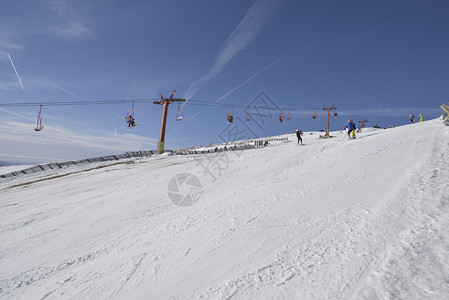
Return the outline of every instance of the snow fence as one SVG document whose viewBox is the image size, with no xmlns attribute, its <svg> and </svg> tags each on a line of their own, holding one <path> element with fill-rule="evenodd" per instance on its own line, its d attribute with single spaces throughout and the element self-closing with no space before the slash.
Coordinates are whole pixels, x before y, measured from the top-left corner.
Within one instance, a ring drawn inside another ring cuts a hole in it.
<svg viewBox="0 0 449 300">
<path fill-rule="evenodd" d="M 288 141 L 288 136 L 284 137 L 271 137 L 267 138 L 238 141 L 230 143 L 225 143 L 203 146 L 174 150 L 170 152 L 178 155 L 205 154 L 218 152 L 242 150 L 253 149 L 266 146 L 270 144 L 270 142 L 277 141 Z"/>
<path fill-rule="evenodd" d="M 446 125 L 449 125 L 449 106 L 445 104 L 442 104 L 441 107 L 443 109 L 442 118 L 445 122 Z"/>
<path fill-rule="evenodd" d="M 78 166 L 100 162 L 115 161 L 123 159 L 139 157 L 147 157 L 151 156 L 157 152 L 156 150 L 143 150 L 139 151 L 130 151 L 123 154 L 104 156 L 74 161 L 70 161 L 58 163 L 41 164 L 19 171 L 11 172 L 6 174 L 0 175 L 0 178 L 8 178 L 45 171 L 65 168 L 73 166 Z M 175 150 L 167 150 L 166 152 L 172 153 L 178 155 L 205 154 L 219 152 L 253 149 L 269 145 L 273 141 L 284 141 L 288 140 L 288 137 L 273 137 L 271 138 L 259 139 L 240 141 L 232 143 L 220 144 L 190 148 Z"/>
<path fill-rule="evenodd" d="M 126 152 L 123 154 L 105 156 L 86 159 L 74 161 L 70 161 L 58 163 L 41 164 L 22 170 L 0 175 L 0 178 L 6 178 L 35 173 L 45 171 L 65 168 L 73 166 L 77 166 L 89 164 L 93 163 L 111 161 L 130 158 L 137 157 L 146 157 L 152 155 L 157 152 L 152 150 L 150 151 L 143 150 L 141 151 L 134 151 Z"/>
</svg>

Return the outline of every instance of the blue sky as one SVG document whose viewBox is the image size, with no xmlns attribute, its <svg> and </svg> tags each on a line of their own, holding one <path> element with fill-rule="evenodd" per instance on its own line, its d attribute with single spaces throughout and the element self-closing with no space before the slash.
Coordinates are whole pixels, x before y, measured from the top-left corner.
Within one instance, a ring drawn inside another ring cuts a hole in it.
<svg viewBox="0 0 449 300">
<path fill-rule="evenodd" d="M 326 121 L 321 108 L 335 104 L 339 115 L 336 121 L 331 121 L 331 131 L 343 128 L 348 118 L 369 120 L 368 125 L 378 124 L 382 126 L 407 124 L 409 113 L 422 113 L 425 119 L 436 118 L 440 113 L 439 105 L 448 99 L 449 62 L 448 57 L 449 1 L 423 1 L 346 1 L 241 0 L 219 1 L 202 0 L 176 1 L 43 0 L 39 1 L 19 0 L 3 3 L 0 13 L 0 103 L 34 102 L 36 107 L 0 107 L 0 161 L 33 163 L 70 160 L 135 150 L 157 148 L 162 108 L 149 102 L 136 103 L 135 112 L 137 127 L 129 129 L 123 119 L 131 108 L 131 103 L 79 106 L 43 106 L 44 131 L 33 132 L 40 102 L 63 101 L 156 99 L 161 92 L 166 98 L 176 89 L 176 97 L 189 99 L 183 107 L 184 121 L 175 121 L 177 105 L 171 105 L 167 124 L 166 149 L 221 142 L 236 137 L 270 136 L 290 132 L 300 127 L 303 131 L 324 129 Z M 274 109 L 245 122 L 245 106 L 267 104 Z M 231 108 L 234 103 L 233 112 L 238 121 L 230 127 L 224 118 Z M 280 111 L 287 114 L 289 108 L 293 118 L 282 124 L 276 119 Z M 315 108 L 320 115 L 317 120 L 312 120 L 311 115 Z M 216 105 L 200 105 L 205 100 Z"/>
</svg>

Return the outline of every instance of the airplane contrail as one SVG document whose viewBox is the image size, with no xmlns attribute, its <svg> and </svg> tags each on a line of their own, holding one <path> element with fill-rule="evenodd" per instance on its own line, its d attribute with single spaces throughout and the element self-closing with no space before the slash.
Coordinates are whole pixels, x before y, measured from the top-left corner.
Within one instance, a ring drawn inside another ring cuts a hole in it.
<svg viewBox="0 0 449 300">
<path fill-rule="evenodd" d="M 47 80 L 47 82 L 56 88 L 61 90 L 62 91 L 67 93 L 78 98 L 80 98 L 79 96 L 59 86 Z"/>
<path fill-rule="evenodd" d="M 34 119 L 28 117 L 28 116 L 21 114 L 16 113 L 12 111 L 7 110 L 3 108 L 0 108 L 0 112 L 1 111 L 8 113 L 8 114 L 17 116 L 25 119 L 28 120 L 34 121 Z"/>
<path fill-rule="evenodd" d="M 188 121 L 192 120 L 193 119 L 202 112 L 199 112 L 195 114 L 188 119 Z"/>
<path fill-rule="evenodd" d="M 275 65 L 285 57 L 285 55 L 284 55 L 272 63 L 256 73 L 240 84 L 229 91 L 224 95 L 215 101 L 215 102 L 219 102 L 220 101 L 236 90 L 243 86 L 262 73 Z"/>
<path fill-rule="evenodd" d="M 185 93 L 184 92 L 185 98 L 189 99 L 207 82 L 217 75 L 232 59 L 252 42 L 260 32 L 262 28 L 273 14 L 281 5 L 283 1 L 281 0 L 257 0 L 245 15 L 239 24 L 225 42 L 224 45 L 216 58 L 208 73 L 202 77 L 190 84 Z"/>
<path fill-rule="evenodd" d="M 7 55 L 10 61 L 15 72 L 21 86 L 22 90 L 24 90 L 24 86 L 23 85 L 20 77 L 12 60 L 8 52 Z"/>
<path fill-rule="evenodd" d="M 285 56 L 284 54 L 283 56 L 279 58 L 275 61 L 262 69 L 251 76 L 246 80 L 237 86 L 233 88 L 224 95 L 218 99 L 213 102 L 219 102 L 233 92 L 246 84 L 262 73 L 268 69 L 272 67 L 281 61 Z M 193 119 L 202 112 L 198 112 L 188 119 L 187 121 L 189 121 Z M 182 106 L 186 105 L 187 104 L 183 103 Z"/>
</svg>

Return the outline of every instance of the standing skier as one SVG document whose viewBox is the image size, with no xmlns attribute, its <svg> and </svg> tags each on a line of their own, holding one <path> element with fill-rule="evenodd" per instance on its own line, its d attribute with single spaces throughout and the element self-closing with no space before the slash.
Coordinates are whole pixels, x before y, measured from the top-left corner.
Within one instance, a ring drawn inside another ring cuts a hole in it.
<svg viewBox="0 0 449 300">
<path fill-rule="evenodd" d="M 411 113 L 409 117 L 409 118 L 412 124 L 413 123 L 415 122 L 415 117 L 413 113 Z"/>
<path fill-rule="evenodd" d="M 351 139 L 355 139 L 356 126 L 352 119 L 349 119 L 347 125 L 346 123 L 346 127 L 348 130 L 348 138 Z"/>
<path fill-rule="evenodd" d="M 303 132 L 298 129 L 296 129 L 296 135 L 298 140 L 297 144 L 298 146 L 300 142 L 302 146 L 303 145 L 302 140 L 302 138 Z"/>
<path fill-rule="evenodd" d="M 419 115 L 419 121 L 422 122 L 423 122 L 423 117 L 420 113 Z"/>
</svg>

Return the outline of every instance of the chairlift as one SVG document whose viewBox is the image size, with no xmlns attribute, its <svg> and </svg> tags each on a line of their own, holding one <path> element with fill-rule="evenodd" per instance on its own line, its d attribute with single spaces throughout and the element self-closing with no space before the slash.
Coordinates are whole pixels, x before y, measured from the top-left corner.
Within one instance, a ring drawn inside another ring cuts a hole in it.
<svg viewBox="0 0 449 300">
<path fill-rule="evenodd" d="M 176 118 L 177 121 L 182 121 L 183 119 L 183 112 L 181 110 L 181 104 L 179 104 L 177 113 Z"/>
<path fill-rule="evenodd" d="M 229 123 L 233 123 L 234 120 L 233 115 L 233 105 L 231 105 L 231 110 L 227 115 L 226 119 Z"/>
<path fill-rule="evenodd" d="M 291 120 L 292 118 L 292 117 L 289 111 L 288 110 L 287 116 L 287 120 Z"/>
<path fill-rule="evenodd" d="M 246 116 L 245 120 L 247 121 L 250 121 L 251 119 L 251 117 L 249 112 L 247 109 Z"/>
<path fill-rule="evenodd" d="M 333 115 L 333 121 L 336 121 L 337 119 L 337 117 L 338 115 L 336 111 Z"/>
<path fill-rule="evenodd" d="M 281 123 L 284 122 L 285 118 L 285 116 L 283 112 L 279 115 L 279 120 Z"/>
<path fill-rule="evenodd" d="M 125 120 L 128 125 L 128 127 L 135 127 L 136 125 L 134 115 L 134 100 L 132 100 L 132 107 L 131 111 L 128 112 L 126 118 L 125 116 Z"/>
<path fill-rule="evenodd" d="M 37 118 L 36 128 L 34 130 L 37 132 L 43 130 L 44 126 L 42 124 L 42 116 L 41 118 L 42 105 L 40 105 L 40 108 Z"/>
<path fill-rule="evenodd" d="M 318 115 L 316 111 L 312 114 L 312 119 L 316 120 L 314 119 L 318 118 Z"/>
</svg>

